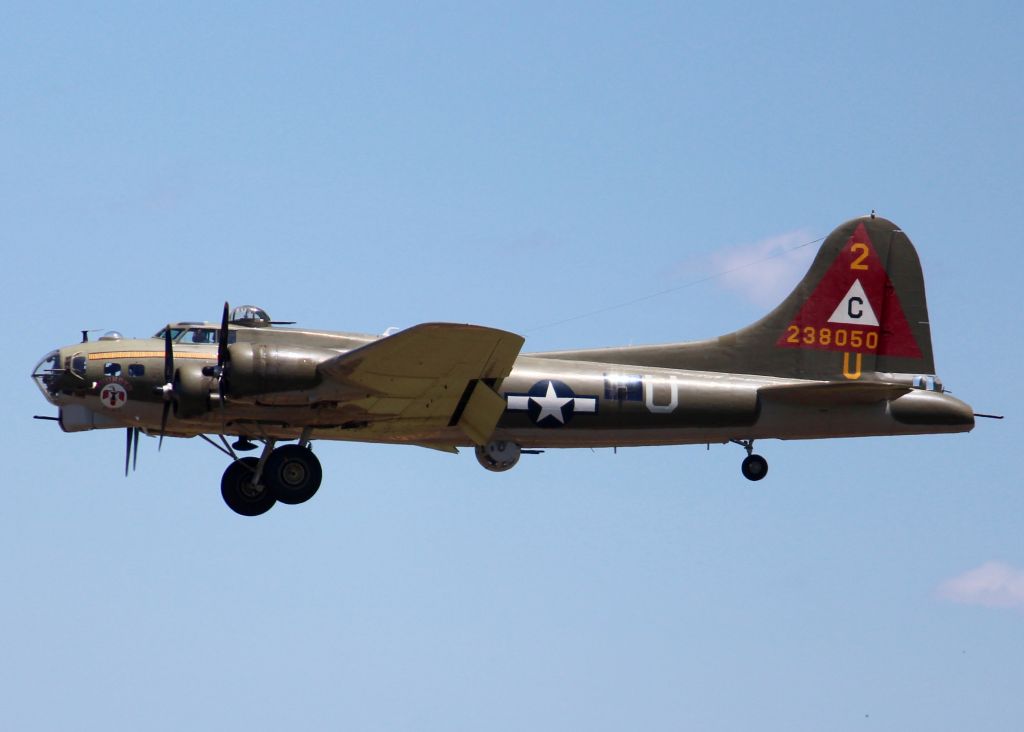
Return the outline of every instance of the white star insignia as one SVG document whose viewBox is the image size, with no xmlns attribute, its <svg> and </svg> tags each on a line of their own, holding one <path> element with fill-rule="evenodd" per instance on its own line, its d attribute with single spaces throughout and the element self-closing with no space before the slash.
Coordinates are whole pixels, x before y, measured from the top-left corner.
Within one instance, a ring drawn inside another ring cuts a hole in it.
<svg viewBox="0 0 1024 732">
<path fill-rule="evenodd" d="M 549 381 L 546 393 L 544 397 L 531 396 L 530 399 L 542 409 L 536 418 L 536 422 L 540 422 L 548 416 L 554 417 L 557 421 L 563 424 L 565 423 L 563 411 L 564 406 L 574 398 L 570 397 L 559 397 L 554 387 L 553 382 Z"/>
</svg>

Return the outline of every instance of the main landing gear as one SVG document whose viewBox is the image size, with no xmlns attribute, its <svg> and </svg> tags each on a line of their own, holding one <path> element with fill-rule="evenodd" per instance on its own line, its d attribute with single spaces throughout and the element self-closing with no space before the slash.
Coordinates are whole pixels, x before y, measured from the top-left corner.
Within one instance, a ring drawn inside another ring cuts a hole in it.
<svg viewBox="0 0 1024 732">
<path fill-rule="evenodd" d="M 322 481 L 322 466 L 307 444 L 285 445 L 275 449 L 273 439 L 265 443 L 261 458 L 247 457 L 234 460 L 223 473 L 221 484 L 222 496 L 227 506 L 240 515 L 255 516 L 265 513 L 277 502 L 293 505 L 303 503 L 311 498 L 317 491 Z"/>
<path fill-rule="evenodd" d="M 733 439 L 732 442 L 741 446 L 747 451 L 747 457 L 741 462 L 741 471 L 744 477 L 752 481 L 758 481 L 764 478 L 768 471 L 768 464 L 766 459 L 759 455 L 753 453 L 753 440 L 739 440 Z"/>
</svg>

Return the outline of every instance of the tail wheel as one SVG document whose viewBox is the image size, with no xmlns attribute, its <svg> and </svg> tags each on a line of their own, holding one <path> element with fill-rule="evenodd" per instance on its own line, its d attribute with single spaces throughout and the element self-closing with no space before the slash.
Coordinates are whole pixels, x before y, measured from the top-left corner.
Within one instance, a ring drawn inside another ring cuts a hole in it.
<svg viewBox="0 0 1024 732">
<path fill-rule="evenodd" d="M 284 445 L 274 450 L 267 459 L 263 474 L 264 481 L 270 486 L 277 500 L 285 504 L 294 505 L 308 501 L 319 489 L 322 479 L 322 468 L 318 459 L 309 448 L 296 445 Z"/>
<path fill-rule="evenodd" d="M 764 478 L 768 471 L 768 464 L 766 459 L 759 455 L 755 454 L 750 454 L 742 461 L 741 468 L 742 474 L 749 480 L 754 481 L 758 481 Z"/>
<path fill-rule="evenodd" d="M 243 516 L 256 516 L 264 513 L 272 508 L 277 499 L 264 478 L 260 484 L 253 484 L 252 479 L 259 461 L 253 457 L 246 457 L 231 463 L 223 474 L 221 483 L 222 497 L 230 509 Z"/>
</svg>

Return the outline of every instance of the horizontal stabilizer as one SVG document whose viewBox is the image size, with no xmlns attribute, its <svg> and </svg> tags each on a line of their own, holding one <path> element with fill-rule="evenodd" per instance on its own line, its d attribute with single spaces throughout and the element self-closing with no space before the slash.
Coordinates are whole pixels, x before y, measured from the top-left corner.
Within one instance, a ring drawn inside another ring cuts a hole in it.
<svg viewBox="0 0 1024 732">
<path fill-rule="evenodd" d="M 794 404 L 827 407 L 857 404 L 866 404 L 895 399 L 909 392 L 911 388 L 905 385 L 885 382 L 818 382 L 807 384 L 790 384 L 761 387 L 758 393 L 765 400 Z"/>
</svg>

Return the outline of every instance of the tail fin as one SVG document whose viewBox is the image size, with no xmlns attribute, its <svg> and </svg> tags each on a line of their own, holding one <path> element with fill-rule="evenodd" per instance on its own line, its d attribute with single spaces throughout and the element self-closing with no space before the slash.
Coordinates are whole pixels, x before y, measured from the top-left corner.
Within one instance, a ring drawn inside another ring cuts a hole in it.
<svg viewBox="0 0 1024 732">
<path fill-rule="evenodd" d="M 781 331 L 772 345 L 783 354 L 777 357 L 784 372 L 806 377 L 827 378 L 840 374 L 847 379 L 859 379 L 862 373 L 881 372 L 931 374 L 935 371 L 923 275 L 918 255 L 908 237 L 893 222 L 875 217 L 865 217 L 842 224 L 826 239 L 810 269 L 793 293 L 771 314 L 745 331 L 760 341 Z"/>
<path fill-rule="evenodd" d="M 825 240 L 807 274 L 783 303 L 755 324 L 713 340 L 688 343 L 544 354 L 554 357 L 640 365 L 801 378 L 855 380 L 872 372 L 931 374 L 935 372 L 923 276 L 918 256 L 908 237 L 893 222 L 873 216 L 854 219 L 837 227 Z"/>
</svg>

